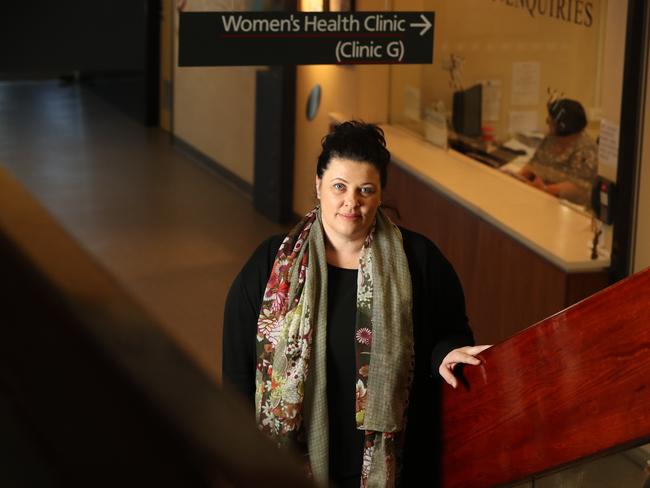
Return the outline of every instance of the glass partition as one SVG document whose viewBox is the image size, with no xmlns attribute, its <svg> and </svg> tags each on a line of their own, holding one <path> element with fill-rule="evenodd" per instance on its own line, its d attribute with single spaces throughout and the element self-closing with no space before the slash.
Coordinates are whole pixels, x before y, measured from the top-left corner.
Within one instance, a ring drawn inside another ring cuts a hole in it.
<svg viewBox="0 0 650 488">
<path fill-rule="evenodd" d="M 407 128 L 416 136 L 439 145 L 447 138 L 453 148 L 485 163 L 533 182 L 535 176 L 539 177 L 538 187 L 589 209 L 592 182 L 598 173 L 614 180 L 616 165 L 616 151 L 605 154 L 596 144 L 603 132 L 609 144 L 612 134 L 617 137 L 620 111 L 627 1 L 501 0 L 422 0 L 420 9 L 435 11 L 434 64 L 390 66 L 390 123 Z M 413 10 L 412 0 L 395 0 L 393 10 Z M 446 121 L 449 137 L 440 138 L 440 120 Z M 563 104 L 566 98 L 578 103 L 571 105 Z M 567 180 L 567 185 L 556 185 Z"/>
</svg>

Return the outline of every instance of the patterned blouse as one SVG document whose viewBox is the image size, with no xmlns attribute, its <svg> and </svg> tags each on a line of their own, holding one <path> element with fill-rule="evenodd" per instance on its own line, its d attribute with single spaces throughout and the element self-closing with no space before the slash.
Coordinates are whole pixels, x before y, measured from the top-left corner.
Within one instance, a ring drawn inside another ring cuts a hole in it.
<svg viewBox="0 0 650 488">
<path fill-rule="evenodd" d="M 529 163 L 529 168 L 535 173 L 547 184 L 557 183 L 563 181 L 571 181 L 579 190 L 574 192 L 561 192 L 559 196 L 578 204 L 590 207 L 591 191 L 594 180 L 597 175 L 597 145 L 584 131 L 574 136 L 559 136 L 551 134 L 545 137 Z"/>
</svg>

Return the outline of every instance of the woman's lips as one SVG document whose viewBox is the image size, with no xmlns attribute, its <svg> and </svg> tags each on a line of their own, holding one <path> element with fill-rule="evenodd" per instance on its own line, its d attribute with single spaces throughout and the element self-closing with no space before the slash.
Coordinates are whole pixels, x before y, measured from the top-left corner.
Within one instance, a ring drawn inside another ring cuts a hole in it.
<svg viewBox="0 0 650 488">
<path fill-rule="evenodd" d="M 349 220 L 355 220 L 361 217 L 360 214 L 345 214 L 339 213 L 338 215 L 344 219 Z"/>
</svg>

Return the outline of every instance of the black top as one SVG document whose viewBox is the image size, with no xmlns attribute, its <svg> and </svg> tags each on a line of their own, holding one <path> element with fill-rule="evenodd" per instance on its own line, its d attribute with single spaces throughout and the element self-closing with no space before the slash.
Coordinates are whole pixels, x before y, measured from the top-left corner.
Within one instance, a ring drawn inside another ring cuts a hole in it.
<svg viewBox="0 0 650 488">
<path fill-rule="evenodd" d="M 356 381 L 357 377 L 355 347 L 356 305 L 357 281 L 358 269 L 344 269 L 328 265 L 327 349 L 327 395 L 330 439 L 329 454 L 331 482 L 339 487 L 349 486 L 359 487 L 363 449 L 363 431 L 357 430 L 355 416 L 356 404 Z"/>
<path fill-rule="evenodd" d="M 418 233 L 401 229 L 412 282 L 415 368 L 407 415 L 406 442 L 403 455 L 402 485 L 435 485 L 439 472 L 437 449 L 440 444 L 439 389 L 442 382 L 437 370 L 440 363 L 450 350 L 473 343 L 473 336 L 466 317 L 463 292 L 457 276 L 451 265 L 432 242 Z M 260 245 L 235 279 L 228 294 L 225 308 L 223 342 L 223 376 L 254 405 L 257 321 L 265 288 L 283 236 L 273 236 Z M 330 283 L 329 290 L 328 317 L 343 317 L 328 321 L 328 350 L 328 376 L 328 384 L 332 383 L 341 386 L 328 388 L 328 399 L 339 394 L 334 391 L 350 391 L 345 381 L 355 381 L 354 342 L 353 335 L 341 342 L 339 322 L 345 330 L 350 310 L 345 301 L 357 295 L 342 283 L 340 290 L 332 288 L 334 280 L 345 283 L 347 275 L 356 273 L 343 270 L 339 273 L 328 266 Z M 342 421 L 347 417 L 346 410 L 351 408 L 354 416 L 354 404 L 346 408 L 346 398 L 329 403 L 330 415 Z M 331 468 L 342 470 L 358 461 L 356 447 L 352 447 L 348 459 L 339 462 L 332 459 Z M 332 451 L 342 447 L 338 442 L 348 443 L 347 435 L 341 431 L 344 438 L 331 439 Z M 354 334 L 355 315 L 352 315 L 349 334 Z M 330 308 L 333 300 L 342 300 L 342 305 Z M 332 368 L 345 369 L 331 378 Z M 352 347 L 352 361 L 344 359 L 349 354 Z M 353 371 L 349 375 L 350 361 Z"/>
</svg>

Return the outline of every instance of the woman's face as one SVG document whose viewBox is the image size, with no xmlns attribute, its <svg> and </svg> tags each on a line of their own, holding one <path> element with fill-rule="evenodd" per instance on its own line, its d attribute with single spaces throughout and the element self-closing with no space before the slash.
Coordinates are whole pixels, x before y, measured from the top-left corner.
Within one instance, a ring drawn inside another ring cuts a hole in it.
<svg viewBox="0 0 650 488">
<path fill-rule="evenodd" d="M 343 158 L 332 158 L 323 174 L 322 178 L 316 178 L 316 187 L 318 199 L 320 200 L 323 225 L 326 235 L 331 239 L 356 240 L 365 239 L 374 221 L 376 213 L 381 201 L 381 187 L 379 171 L 372 164 Z"/>
</svg>

